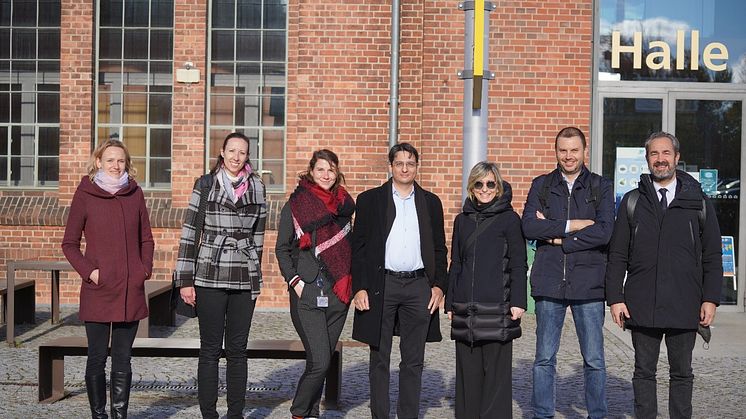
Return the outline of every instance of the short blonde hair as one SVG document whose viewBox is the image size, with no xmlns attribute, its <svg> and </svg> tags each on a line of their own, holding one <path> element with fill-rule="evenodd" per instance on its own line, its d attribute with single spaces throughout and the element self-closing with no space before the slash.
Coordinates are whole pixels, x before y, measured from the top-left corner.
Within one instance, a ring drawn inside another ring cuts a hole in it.
<svg viewBox="0 0 746 419">
<path fill-rule="evenodd" d="M 497 188 L 497 197 L 500 197 L 504 192 L 502 176 L 500 175 L 498 165 L 494 162 L 483 161 L 476 164 L 472 169 L 469 175 L 467 183 L 467 196 L 473 201 L 477 201 L 473 191 L 475 187 L 475 183 L 485 177 L 487 174 L 492 173 L 495 177 Z"/>
<path fill-rule="evenodd" d="M 125 169 L 130 178 L 134 178 L 136 174 L 137 170 L 132 164 L 130 155 L 126 146 L 121 141 L 114 139 L 108 139 L 97 146 L 94 150 L 89 159 L 88 166 L 87 164 L 88 176 L 92 182 L 99 169 L 96 164 L 97 159 L 101 159 L 102 156 L 105 150 L 110 147 L 117 147 L 123 150 L 126 158 Z"/>
</svg>

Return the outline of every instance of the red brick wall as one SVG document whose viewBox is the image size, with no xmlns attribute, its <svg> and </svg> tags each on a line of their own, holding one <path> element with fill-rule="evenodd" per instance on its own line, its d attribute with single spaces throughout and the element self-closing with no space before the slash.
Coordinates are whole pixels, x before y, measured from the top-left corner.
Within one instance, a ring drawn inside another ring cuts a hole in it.
<svg viewBox="0 0 746 419">
<path fill-rule="evenodd" d="M 352 196 L 387 179 L 390 30 L 390 2 L 363 2 L 320 0 L 292 0 L 288 6 L 288 49 L 286 157 L 287 164 L 286 195 L 294 189 L 296 174 L 305 168 L 312 150 L 327 146 L 339 154 Z M 574 124 L 590 134 L 592 39 L 592 0 L 577 0 L 572 2 L 496 1 L 497 9 L 490 13 L 491 24 L 489 69 L 497 73 L 490 85 L 488 159 L 499 162 L 504 176 L 514 186 L 514 206 L 521 210 L 531 178 L 554 168 L 553 137 L 561 127 Z M 440 195 L 445 208 L 448 241 L 453 219 L 460 206 L 463 82 L 455 75 L 463 66 L 464 14 L 452 0 L 401 1 L 400 140 L 412 142 L 421 152 L 420 184 Z M 179 208 L 185 206 L 194 180 L 204 169 L 207 0 L 180 0 L 175 3 L 174 68 L 181 67 L 185 61 L 193 61 L 202 73 L 200 83 L 192 85 L 175 83 L 173 105 L 172 205 Z M 68 205 L 90 150 L 92 120 L 92 5 L 64 0 L 62 39 L 62 119 L 60 205 Z M 0 269 L 8 258 L 58 258 L 62 227 L 30 227 L 2 225 L 0 231 L 6 239 L 0 245 Z M 268 231 L 265 239 L 264 286 L 259 307 L 287 307 L 287 296 L 274 256 L 275 231 Z M 156 228 L 156 279 L 169 279 L 178 244 L 179 228 Z M 64 283 L 63 304 L 77 302 L 77 278 Z M 39 286 L 39 303 L 49 302 L 43 287 Z"/>
</svg>

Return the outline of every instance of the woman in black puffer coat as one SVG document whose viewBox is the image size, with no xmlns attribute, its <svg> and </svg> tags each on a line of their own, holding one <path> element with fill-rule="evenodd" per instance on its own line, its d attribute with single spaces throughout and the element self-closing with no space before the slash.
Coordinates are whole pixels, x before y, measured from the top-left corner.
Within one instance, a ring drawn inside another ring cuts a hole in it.
<svg viewBox="0 0 746 419">
<path fill-rule="evenodd" d="M 520 219 L 511 206 L 512 193 L 510 184 L 502 180 L 496 163 L 480 162 L 471 171 L 468 181 L 468 195 L 461 214 L 454 221 L 446 310 L 452 322 L 451 338 L 456 341 L 456 418 L 512 418 L 512 340 L 521 336 L 520 319 L 527 305 L 526 284 L 527 263 L 525 241 L 522 234 Z"/>
</svg>

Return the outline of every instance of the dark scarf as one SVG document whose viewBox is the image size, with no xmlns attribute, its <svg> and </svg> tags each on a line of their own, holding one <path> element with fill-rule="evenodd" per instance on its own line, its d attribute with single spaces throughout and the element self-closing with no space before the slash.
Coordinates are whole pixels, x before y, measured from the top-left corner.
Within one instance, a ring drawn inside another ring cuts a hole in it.
<svg viewBox="0 0 746 419">
<path fill-rule="evenodd" d="M 349 235 L 351 231 L 351 218 L 356 206 L 353 200 L 343 187 L 339 186 L 335 192 L 327 191 L 310 181 L 302 179 L 289 199 L 296 236 L 299 240 L 299 249 L 313 251 L 318 261 L 330 275 L 333 286 L 333 292 L 343 303 L 348 304 L 351 299 L 351 244 Z"/>
</svg>

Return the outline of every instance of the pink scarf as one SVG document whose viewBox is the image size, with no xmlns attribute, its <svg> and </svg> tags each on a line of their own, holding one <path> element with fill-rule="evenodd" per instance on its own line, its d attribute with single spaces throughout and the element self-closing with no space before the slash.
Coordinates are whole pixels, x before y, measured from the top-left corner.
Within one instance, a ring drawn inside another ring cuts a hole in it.
<svg viewBox="0 0 746 419">
<path fill-rule="evenodd" d="M 116 179 L 105 173 L 104 173 L 100 168 L 94 177 L 94 183 L 104 190 L 112 194 L 114 194 L 123 188 L 128 185 L 129 177 L 128 172 L 124 172 L 120 178 Z"/>
</svg>

